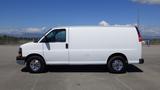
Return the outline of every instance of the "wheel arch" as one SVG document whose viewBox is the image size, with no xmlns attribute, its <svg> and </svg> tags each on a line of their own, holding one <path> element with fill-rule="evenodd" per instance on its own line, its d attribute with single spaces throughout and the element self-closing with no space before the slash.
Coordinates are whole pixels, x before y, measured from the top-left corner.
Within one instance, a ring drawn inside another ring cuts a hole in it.
<svg viewBox="0 0 160 90">
<path fill-rule="evenodd" d="M 110 55 L 107 60 L 107 65 L 109 61 L 112 57 L 117 56 L 121 56 L 126 59 L 125 60 L 126 64 L 128 64 L 128 60 L 125 54 L 121 53 L 114 53 Z"/>
<path fill-rule="evenodd" d="M 26 57 L 25 62 L 27 62 L 27 59 L 32 56 L 38 56 L 42 58 L 44 63 L 45 63 L 46 66 L 46 64 L 45 60 L 42 55 L 35 53 L 31 53 L 33 54 L 30 54 Z"/>
</svg>

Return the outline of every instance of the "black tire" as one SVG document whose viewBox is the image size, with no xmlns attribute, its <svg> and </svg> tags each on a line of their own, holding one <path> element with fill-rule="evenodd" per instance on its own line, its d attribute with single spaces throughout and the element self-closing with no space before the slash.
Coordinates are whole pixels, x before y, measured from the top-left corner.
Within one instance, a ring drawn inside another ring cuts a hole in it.
<svg viewBox="0 0 160 90">
<path fill-rule="evenodd" d="M 107 65 L 109 72 L 114 73 L 125 73 L 126 71 L 126 69 L 127 63 L 125 58 L 121 56 L 114 56 L 110 58 L 107 64 Z M 118 63 L 120 64 L 117 64 Z"/>
<path fill-rule="evenodd" d="M 44 72 L 45 67 L 45 63 L 43 59 L 44 58 L 42 58 L 39 56 L 30 56 L 29 58 L 28 56 L 26 67 L 27 67 L 27 71 L 28 69 L 30 73 L 40 73 Z M 35 67 L 36 67 L 36 68 L 35 69 Z"/>
</svg>

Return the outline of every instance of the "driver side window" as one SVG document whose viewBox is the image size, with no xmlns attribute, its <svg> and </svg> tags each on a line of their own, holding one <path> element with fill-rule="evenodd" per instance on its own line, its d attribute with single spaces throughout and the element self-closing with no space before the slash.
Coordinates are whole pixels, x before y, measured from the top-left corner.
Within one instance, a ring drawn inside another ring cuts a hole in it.
<svg viewBox="0 0 160 90">
<path fill-rule="evenodd" d="M 55 39 L 54 37 L 55 41 L 56 42 L 65 42 L 66 40 L 66 32 L 63 30 L 60 31 L 55 34 Z"/>
<path fill-rule="evenodd" d="M 52 31 L 41 41 L 44 42 L 66 42 L 66 30 L 64 29 L 57 29 Z"/>
</svg>

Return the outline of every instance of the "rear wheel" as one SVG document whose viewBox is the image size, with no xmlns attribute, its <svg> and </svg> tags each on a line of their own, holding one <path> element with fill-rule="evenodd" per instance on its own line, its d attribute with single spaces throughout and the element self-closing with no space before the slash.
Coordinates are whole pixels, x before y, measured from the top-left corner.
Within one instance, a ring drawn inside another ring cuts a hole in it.
<svg viewBox="0 0 160 90">
<path fill-rule="evenodd" d="M 45 65 L 45 64 L 42 58 L 38 56 L 32 56 L 28 58 L 27 61 L 27 70 L 28 68 L 29 72 L 34 73 L 39 73 L 44 71 Z"/>
<path fill-rule="evenodd" d="M 127 64 L 125 58 L 121 56 L 114 56 L 110 58 L 108 62 L 107 66 L 110 72 L 115 73 L 125 73 L 126 71 L 126 66 Z"/>
</svg>

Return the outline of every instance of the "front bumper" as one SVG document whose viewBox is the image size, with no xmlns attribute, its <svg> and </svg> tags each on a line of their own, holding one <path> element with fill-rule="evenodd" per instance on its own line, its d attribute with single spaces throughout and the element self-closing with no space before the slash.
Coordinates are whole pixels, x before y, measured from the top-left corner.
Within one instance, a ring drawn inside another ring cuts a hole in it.
<svg viewBox="0 0 160 90">
<path fill-rule="evenodd" d="M 25 57 L 17 56 L 16 59 L 16 63 L 20 65 L 25 65 Z"/>
<path fill-rule="evenodd" d="M 139 64 L 143 64 L 144 63 L 144 59 L 142 58 L 143 59 L 139 59 Z"/>
</svg>

